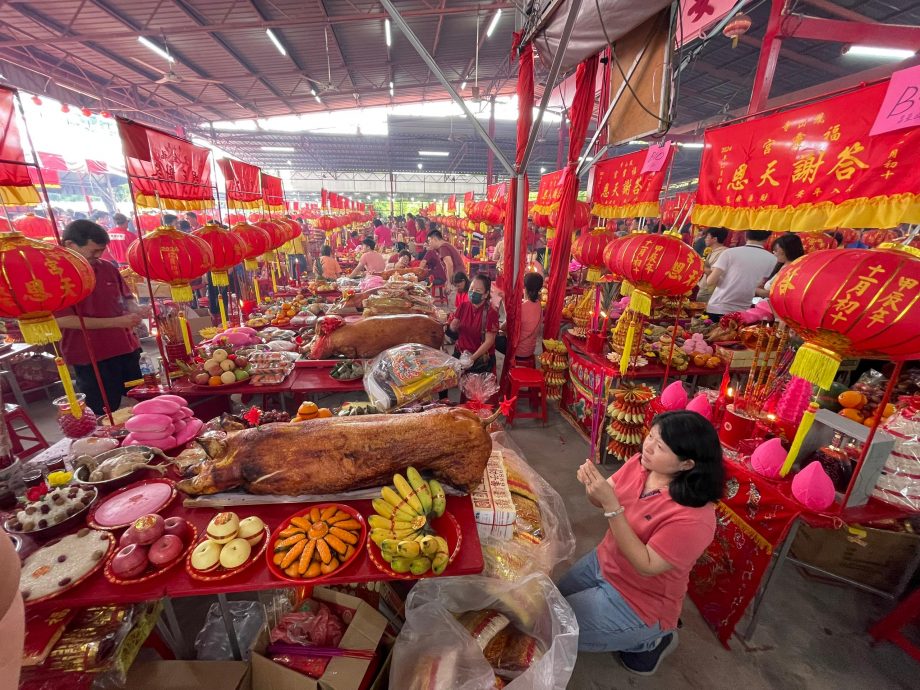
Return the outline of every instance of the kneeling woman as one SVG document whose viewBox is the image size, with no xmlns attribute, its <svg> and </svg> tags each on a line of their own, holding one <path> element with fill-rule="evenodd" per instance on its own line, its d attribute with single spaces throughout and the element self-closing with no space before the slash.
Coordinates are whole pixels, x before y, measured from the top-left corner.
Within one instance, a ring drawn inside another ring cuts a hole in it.
<svg viewBox="0 0 920 690">
<path fill-rule="evenodd" d="M 579 626 L 579 652 L 617 651 L 627 669 L 647 676 L 656 671 L 661 660 L 677 646 L 677 624 L 692 567 L 713 539 L 715 528 L 715 503 L 722 495 L 723 473 L 721 447 L 714 427 L 696 412 L 676 411 L 657 415 L 640 453 L 632 457 L 607 481 L 590 460 L 576 472 L 590 502 L 601 509 L 609 527 L 600 545 L 580 560 L 560 581 L 559 588 L 574 610 Z"/>
</svg>

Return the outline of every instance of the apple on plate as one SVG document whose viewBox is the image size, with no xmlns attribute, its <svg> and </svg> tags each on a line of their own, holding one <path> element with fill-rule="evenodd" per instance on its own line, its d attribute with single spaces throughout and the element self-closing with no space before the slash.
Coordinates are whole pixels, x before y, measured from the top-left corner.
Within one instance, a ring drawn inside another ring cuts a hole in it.
<svg viewBox="0 0 920 690">
<path fill-rule="evenodd" d="M 194 383 L 200 385 L 208 385 L 209 379 L 209 374 L 204 372 L 200 372 L 195 374 L 193 378 Z"/>
<path fill-rule="evenodd" d="M 147 555 L 148 560 L 156 567 L 162 567 L 172 562 L 178 558 L 182 552 L 184 547 L 182 540 L 177 536 L 170 534 L 164 534 L 151 545 Z"/>
<path fill-rule="evenodd" d="M 149 545 L 161 537 L 165 531 L 165 521 L 163 517 L 157 514 L 149 514 L 141 517 L 134 521 L 128 529 L 133 530 L 135 534 L 134 542 L 141 545 Z"/>
<path fill-rule="evenodd" d="M 125 579 L 133 578 L 138 576 L 146 569 L 148 562 L 148 550 L 146 546 L 133 543 L 120 549 L 113 558 L 111 565 L 111 570 L 117 577 Z"/>
<path fill-rule="evenodd" d="M 191 528 L 189 524 L 185 519 L 178 517 L 170 517 L 165 520 L 164 527 L 164 531 L 166 535 L 173 535 L 179 538 L 183 543 L 187 543 L 190 539 L 191 535 Z"/>
<path fill-rule="evenodd" d="M 233 371 L 237 365 L 231 360 L 227 359 L 220 362 L 220 368 L 224 371 Z"/>
</svg>

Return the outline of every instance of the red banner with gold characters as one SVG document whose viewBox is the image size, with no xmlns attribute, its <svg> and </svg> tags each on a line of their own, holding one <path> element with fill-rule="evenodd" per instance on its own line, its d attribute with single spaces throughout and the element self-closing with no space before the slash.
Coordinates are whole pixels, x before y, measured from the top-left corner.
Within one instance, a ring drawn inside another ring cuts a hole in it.
<svg viewBox="0 0 920 690">
<path fill-rule="evenodd" d="M 152 208 L 162 207 L 174 210 L 195 210 L 213 207 L 213 196 L 208 149 L 196 146 L 183 139 L 137 123 L 118 118 L 117 123 L 126 159 L 126 171 L 137 205 Z"/>
<path fill-rule="evenodd" d="M 259 167 L 241 161 L 230 159 L 219 159 L 218 164 L 225 179 L 225 189 L 229 207 L 234 208 L 257 209 L 261 207 L 262 201 L 262 196 L 260 176 L 261 172 Z"/>
<path fill-rule="evenodd" d="M 673 154 L 673 145 L 668 151 L 666 159 L 658 171 L 642 173 L 642 169 L 648 154 L 648 150 L 642 150 L 600 162 L 593 167 L 592 172 L 591 199 L 593 204 L 591 214 L 602 218 L 655 217 L 659 216 L 659 198 Z"/>
<path fill-rule="evenodd" d="M 775 231 L 815 231 L 839 227 L 893 227 L 903 222 L 920 223 L 920 130 L 915 128 L 868 136 L 886 92 L 888 80 L 805 106 L 737 124 L 708 130 L 705 134 L 697 200 L 692 217 L 694 223 L 736 229 L 761 229 Z"/>
<path fill-rule="evenodd" d="M 542 175 L 539 184 L 536 198 L 530 210 L 533 213 L 537 213 L 548 215 L 557 209 L 561 200 L 562 190 L 562 180 L 564 169 L 559 170 Z"/>
<path fill-rule="evenodd" d="M 507 181 L 486 186 L 487 187 L 487 199 L 492 202 L 498 204 L 504 204 L 507 192 Z"/>
<path fill-rule="evenodd" d="M 40 198 L 31 180 L 29 169 L 26 165 L 15 116 L 14 100 L 16 92 L 0 86 L 0 159 L 7 162 L 0 164 L 0 199 L 6 205 L 15 205 L 36 204 L 40 202 Z"/>
<path fill-rule="evenodd" d="M 279 212 L 284 210 L 284 194 L 281 178 L 261 173 L 262 198 L 268 210 L 274 212 Z"/>
</svg>

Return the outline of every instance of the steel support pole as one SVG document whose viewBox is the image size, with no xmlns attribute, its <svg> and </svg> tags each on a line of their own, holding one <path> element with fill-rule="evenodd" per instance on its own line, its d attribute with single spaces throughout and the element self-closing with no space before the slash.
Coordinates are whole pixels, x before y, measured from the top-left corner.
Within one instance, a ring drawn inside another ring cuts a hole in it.
<svg viewBox="0 0 920 690">
<path fill-rule="evenodd" d="M 455 90 L 419 39 L 411 29 L 390 0 L 379 0 L 396 25 L 413 47 L 451 97 L 454 102 L 458 104 L 473 127 L 497 158 L 509 176 L 516 174 L 513 165 L 489 136 L 482 125 L 469 109 L 459 94 Z"/>
<path fill-rule="evenodd" d="M 538 111 L 534 119 L 520 166 L 520 170 L 526 170 L 537 136 L 543 117 L 560 71 L 562 60 L 581 6 L 581 0 L 572 0 L 557 50 L 554 56 L 548 76 L 546 80 Z M 381 0 L 385 3 L 390 0 Z"/>
<path fill-rule="evenodd" d="M 494 154 L 490 148 L 487 155 L 487 161 L 486 180 L 487 186 L 495 183 L 494 174 Z M 490 112 L 488 128 L 488 134 L 490 138 L 494 140 L 495 132 L 495 98 L 493 95 L 490 99 Z"/>
<path fill-rule="evenodd" d="M 770 13 L 762 44 L 756 73 L 754 79 L 752 93 L 748 109 L 748 114 L 752 114 L 763 110 L 770 93 L 782 44 L 780 33 L 782 20 L 787 0 L 772 0 Z"/>
</svg>

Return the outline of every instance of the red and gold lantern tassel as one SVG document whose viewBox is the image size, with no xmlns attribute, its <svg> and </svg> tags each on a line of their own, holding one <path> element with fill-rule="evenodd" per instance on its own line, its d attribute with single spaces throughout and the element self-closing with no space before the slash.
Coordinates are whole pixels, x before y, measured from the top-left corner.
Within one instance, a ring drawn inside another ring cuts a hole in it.
<svg viewBox="0 0 920 690">
<path fill-rule="evenodd" d="M 830 389 L 838 370 L 841 360 L 841 356 L 830 350 L 811 343 L 805 343 L 797 352 L 790 368 L 790 374 L 805 379 L 823 389 Z"/>
<path fill-rule="evenodd" d="M 780 471 L 780 476 L 785 477 L 792 468 L 798 456 L 804 441 L 814 421 L 815 414 L 819 407 L 817 403 L 812 401 L 803 416 L 791 445 L 785 461 Z"/>
<path fill-rule="evenodd" d="M 638 288 L 634 288 L 630 297 L 629 309 L 634 312 L 641 314 L 645 316 L 650 316 L 652 304 L 652 296 Z"/>
<path fill-rule="evenodd" d="M 259 283 L 258 277 L 254 275 L 253 277 L 254 291 L 257 304 L 261 304 L 262 300 Z"/>
<path fill-rule="evenodd" d="M 247 271 L 258 271 L 258 261 L 255 257 L 250 259 L 245 259 L 243 263 L 244 263 L 244 269 Z"/>
<path fill-rule="evenodd" d="M 54 317 L 49 314 L 34 318 L 20 318 L 18 322 L 23 338 L 26 343 L 37 345 L 43 345 L 62 340 L 62 335 Z"/>
<path fill-rule="evenodd" d="M 63 359 L 58 356 L 54 360 L 64 391 L 69 403 L 69 413 L 76 419 L 81 419 L 83 411 L 81 406 L 77 400 L 75 391 L 69 371 Z"/>
<path fill-rule="evenodd" d="M 639 314 L 630 310 L 625 313 L 621 318 L 626 318 L 628 325 L 625 341 L 619 364 L 621 375 L 625 375 L 628 369 L 639 324 L 641 320 Z"/>
<path fill-rule="evenodd" d="M 211 271 L 211 275 L 212 285 L 216 287 L 229 286 L 229 277 L 227 271 Z"/>
<path fill-rule="evenodd" d="M 222 326 L 225 331 L 227 329 L 228 325 L 226 310 L 222 297 L 218 292 L 218 303 Z"/>
<path fill-rule="evenodd" d="M 184 314 L 180 313 L 178 317 L 180 327 L 185 348 L 186 354 L 192 354 L 192 348 L 187 321 Z"/>
</svg>

